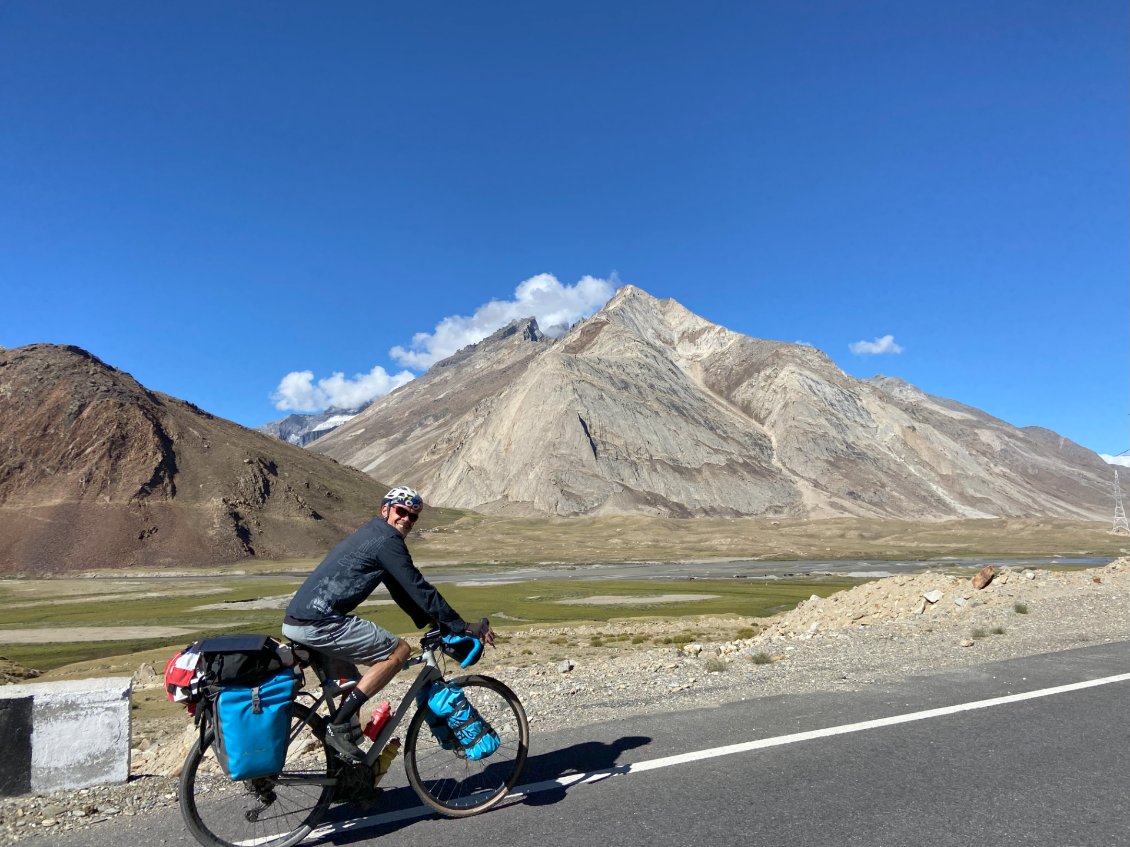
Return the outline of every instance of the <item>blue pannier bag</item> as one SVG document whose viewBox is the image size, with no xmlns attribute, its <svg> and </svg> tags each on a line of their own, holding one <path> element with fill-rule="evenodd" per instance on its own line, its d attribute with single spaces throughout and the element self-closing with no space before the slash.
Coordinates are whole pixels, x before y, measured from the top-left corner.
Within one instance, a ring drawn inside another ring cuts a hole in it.
<svg viewBox="0 0 1130 847">
<path fill-rule="evenodd" d="M 211 711 L 215 735 L 214 750 L 225 772 L 233 780 L 245 780 L 276 774 L 282 770 L 288 745 L 290 705 L 300 686 L 300 677 L 294 668 L 288 668 L 253 686 L 224 686 L 215 696 Z"/>
<path fill-rule="evenodd" d="M 497 750 L 500 742 L 497 734 L 489 724 L 468 701 L 461 687 L 437 681 L 432 685 L 427 698 L 427 708 L 446 723 L 446 728 L 470 760 L 479 760 L 487 757 Z M 437 738 L 443 745 L 443 740 L 437 733 Z"/>
<path fill-rule="evenodd" d="M 446 750 L 453 750 L 456 743 L 455 738 L 445 719 L 436 715 L 428 705 L 429 698 L 435 686 L 443 686 L 442 682 L 436 682 L 432 686 L 423 688 L 416 696 L 417 705 L 437 742 Z"/>
</svg>

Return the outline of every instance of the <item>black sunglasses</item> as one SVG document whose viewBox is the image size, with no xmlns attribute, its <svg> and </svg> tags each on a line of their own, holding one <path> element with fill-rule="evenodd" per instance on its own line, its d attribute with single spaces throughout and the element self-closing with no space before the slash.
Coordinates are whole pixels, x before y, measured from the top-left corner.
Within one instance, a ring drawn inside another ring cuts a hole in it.
<svg viewBox="0 0 1130 847">
<path fill-rule="evenodd" d="M 402 518 L 406 516 L 411 524 L 415 524 L 419 518 L 419 514 L 397 505 L 394 505 L 393 508 L 397 516 Z"/>
</svg>

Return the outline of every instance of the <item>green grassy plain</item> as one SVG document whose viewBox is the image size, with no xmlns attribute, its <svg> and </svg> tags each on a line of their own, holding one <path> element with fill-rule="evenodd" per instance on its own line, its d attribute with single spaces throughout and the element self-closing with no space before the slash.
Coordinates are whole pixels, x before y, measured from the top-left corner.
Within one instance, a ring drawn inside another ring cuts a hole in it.
<svg viewBox="0 0 1130 847">
<path fill-rule="evenodd" d="M 167 648 L 169 652 L 199 637 L 217 633 L 258 632 L 277 635 L 283 615 L 281 607 L 302 581 L 300 576 L 285 578 L 244 575 L 209 579 L 75 580 L 6 580 L 0 583 L 0 654 L 22 665 L 45 671 L 76 663 Z M 823 596 L 860 582 L 853 579 L 812 578 L 793 580 L 596 581 L 543 580 L 483 585 L 441 583 L 437 586 L 454 607 L 471 616 L 490 616 L 499 628 L 603 622 L 622 618 L 710 615 L 765 617 L 793 606 L 815 593 Z M 172 627 L 184 628 L 182 635 L 118 640 L 91 640 L 84 627 Z M 406 637 L 416 634 L 406 616 L 392 604 L 363 605 L 361 614 Z M 45 630 L 61 640 L 35 644 L 5 642 L 5 630 Z M 648 600 L 678 593 L 692 596 L 690 601 Z M 246 604 L 273 598 L 273 608 L 246 608 Z M 593 596 L 601 598 L 599 605 L 586 602 Z"/>
<path fill-rule="evenodd" d="M 259 632 L 278 635 L 283 609 L 198 609 L 201 605 L 230 604 L 289 596 L 301 581 L 300 573 L 291 578 L 245 574 L 225 578 L 153 580 L 111 579 L 7 580 L 0 582 L 0 654 L 21 665 L 44 671 L 44 681 L 130 675 L 147 663 L 160 675 L 168 656 L 196 638 L 221 632 Z M 507 630 L 626 623 L 631 633 L 582 641 L 564 636 L 548 636 L 537 656 L 554 659 L 583 647 L 612 650 L 686 642 L 699 638 L 704 619 L 734 621 L 724 627 L 736 637 L 749 637 L 757 630 L 752 618 L 762 618 L 791 607 L 815 593 L 824 596 L 859 583 L 858 579 L 813 577 L 769 582 L 750 580 L 687 580 L 589 581 L 545 580 L 473 586 L 439 582 L 440 591 L 464 614 L 490 616 L 499 631 L 499 651 L 490 658 L 515 664 L 534 659 L 533 644 L 510 637 Z M 133 716 L 139 727 L 184 723 L 184 708 L 168 701 L 161 687 L 142 687 L 133 690 Z M 177 624 L 187 629 L 181 636 L 107 641 L 88 640 L 81 627 L 167 626 Z M 361 613 L 413 642 L 419 633 L 394 605 L 363 605 Z M 45 629 L 69 640 L 39 644 L 5 643 L 4 630 Z M 656 618 L 679 621 L 681 635 L 654 636 Z M 670 596 L 684 594 L 695 599 L 670 603 Z"/>
</svg>

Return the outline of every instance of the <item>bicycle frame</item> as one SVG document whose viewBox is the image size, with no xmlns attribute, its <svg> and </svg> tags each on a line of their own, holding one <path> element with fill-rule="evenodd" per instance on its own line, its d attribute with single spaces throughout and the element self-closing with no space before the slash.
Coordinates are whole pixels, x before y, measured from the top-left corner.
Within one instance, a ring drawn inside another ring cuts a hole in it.
<svg viewBox="0 0 1130 847">
<path fill-rule="evenodd" d="M 408 659 L 404 665 L 404 670 L 416 665 L 422 665 L 421 670 L 367 752 L 362 764 L 370 768 L 375 766 L 379 757 L 400 723 L 415 703 L 417 695 L 433 682 L 444 678 L 438 666 L 434 649 L 426 649 L 419 654 Z M 333 698 L 349 689 L 339 688 L 326 678 L 323 671 L 314 658 L 318 651 L 314 648 L 290 642 L 296 656 L 306 653 L 310 657 L 303 661 L 312 668 L 320 681 L 321 691 L 310 710 L 313 715 L 323 702 L 328 704 L 331 715 L 337 706 Z M 304 724 L 299 724 L 291 729 L 292 739 Z M 304 694 L 313 698 L 313 693 L 302 689 L 295 698 Z"/>
</svg>

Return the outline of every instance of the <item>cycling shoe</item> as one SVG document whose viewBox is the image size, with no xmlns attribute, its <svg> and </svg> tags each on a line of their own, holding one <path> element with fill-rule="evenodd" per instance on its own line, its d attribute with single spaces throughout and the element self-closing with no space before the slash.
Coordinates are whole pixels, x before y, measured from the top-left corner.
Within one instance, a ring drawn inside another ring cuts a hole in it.
<svg viewBox="0 0 1130 847">
<path fill-rule="evenodd" d="M 326 726 L 325 742 L 348 762 L 359 763 L 364 760 L 365 754 L 354 742 L 359 739 L 359 727 L 350 723 L 332 724 Z"/>
</svg>

